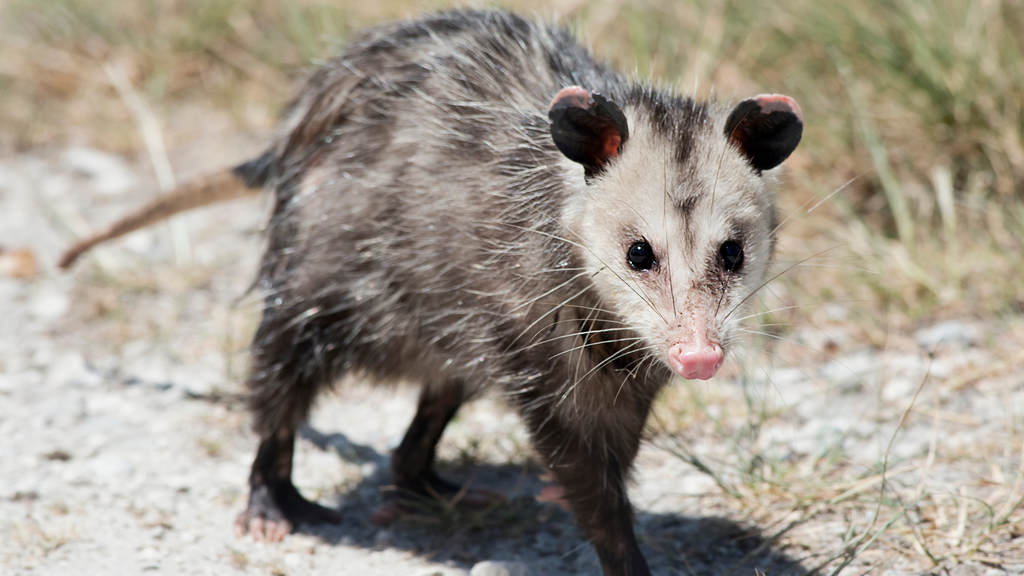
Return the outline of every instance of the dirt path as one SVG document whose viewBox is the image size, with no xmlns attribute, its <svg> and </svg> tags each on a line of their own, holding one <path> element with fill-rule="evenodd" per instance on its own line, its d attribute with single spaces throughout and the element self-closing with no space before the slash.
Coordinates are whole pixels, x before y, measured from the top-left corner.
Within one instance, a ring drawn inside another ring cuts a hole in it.
<svg viewBox="0 0 1024 576">
<path fill-rule="evenodd" d="M 304 493 L 341 510 L 345 521 L 338 527 L 307 529 L 273 546 L 232 535 L 232 520 L 244 506 L 248 468 L 255 448 L 246 413 L 235 398 L 245 367 L 244 341 L 256 322 L 253 299 L 244 297 L 258 257 L 265 199 L 242 200 L 184 216 L 177 224 L 140 232 L 84 261 L 72 274 L 58 274 L 51 268 L 73 229 L 108 221 L 154 189 L 142 170 L 116 158 L 80 149 L 0 159 L 0 249 L 29 248 L 42 271 L 26 278 L 0 264 L 0 395 L 0 563 L 9 574 L 317 574 L 392 575 L 465 574 L 481 560 L 520 561 L 535 575 L 598 574 L 596 559 L 565 512 L 533 499 L 543 485 L 519 423 L 494 399 L 467 406 L 447 432 L 440 451 L 448 476 L 501 489 L 511 502 L 480 514 L 426 506 L 421 517 L 383 530 L 368 520 L 386 485 L 387 455 L 413 414 L 414 391 L 380 391 L 354 384 L 321 403 L 298 447 L 296 481 Z M 1024 330 L 1019 323 L 951 323 L 892 338 L 883 351 L 843 339 L 843 310 L 836 306 L 833 324 L 795 333 L 791 339 L 817 348 L 840 347 L 834 355 L 790 353 L 796 364 L 748 365 L 747 378 L 725 377 L 709 385 L 675 387 L 662 403 L 653 440 L 640 456 L 633 495 L 638 507 L 638 533 L 657 574 L 800 574 L 867 534 L 886 528 L 842 573 L 1024 574 L 1024 535 L 1019 524 L 1021 438 L 1024 433 Z M 878 464 L 888 455 L 887 495 L 879 502 Z M 708 466 L 708 475 L 683 458 Z"/>
</svg>

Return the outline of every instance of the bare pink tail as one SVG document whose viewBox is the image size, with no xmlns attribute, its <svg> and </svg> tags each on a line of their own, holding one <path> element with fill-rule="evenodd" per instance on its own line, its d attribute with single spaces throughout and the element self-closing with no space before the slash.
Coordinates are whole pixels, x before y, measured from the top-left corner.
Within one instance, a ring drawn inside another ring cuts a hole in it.
<svg viewBox="0 0 1024 576">
<path fill-rule="evenodd" d="M 170 217 L 178 213 L 203 206 L 256 193 L 260 189 L 247 187 L 242 177 L 230 169 L 219 172 L 184 185 L 164 195 L 133 213 L 119 220 L 100 232 L 79 241 L 64 253 L 58 264 L 61 269 L 67 269 L 76 261 L 79 256 L 98 244 L 124 235 Z"/>
</svg>

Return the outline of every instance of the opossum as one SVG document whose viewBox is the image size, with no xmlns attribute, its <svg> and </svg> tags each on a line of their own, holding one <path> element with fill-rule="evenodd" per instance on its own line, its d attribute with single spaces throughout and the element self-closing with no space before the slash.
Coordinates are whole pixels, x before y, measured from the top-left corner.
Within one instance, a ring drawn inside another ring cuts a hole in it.
<svg viewBox="0 0 1024 576">
<path fill-rule="evenodd" d="M 540 460 L 549 468 L 609 576 L 650 574 L 635 540 L 626 483 L 653 400 L 673 376 L 705 380 L 716 374 L 733 342 L 739 312 L 765 281 L 775 242 L 774 172 L 799 144 L 804 120 L 796 101 L 783 95 L 759 95 L 731 107 L 689 99 L 624 76 L 597 60 L 561 27 L 498 11 L 452 11 L 370 29 L 310 76 L 286 112 L 282 128 L 263 156 L 235 170 L 245 185 L 274 189 L 275 201 L 257 284 L 264 294 L 263 318 L 253 341 L 249 401 L 261 442 L 251 471 L 249 504 L 236 527 L 261 539 L 280 539 L 299 523 L 337 522 L 339 513 L 306 500 L 291 483 L 293 443 L 318 394 L 352 372 L 378 383 L 415 382 L 422 386 L 416 416 L 391 461 L 393 483 L 406 493 L 451 495 L 459 489 L 433 472 L 436 442 L 462 403 L 486 389 L 496 389 L 522 417 Z"/>
</svg>

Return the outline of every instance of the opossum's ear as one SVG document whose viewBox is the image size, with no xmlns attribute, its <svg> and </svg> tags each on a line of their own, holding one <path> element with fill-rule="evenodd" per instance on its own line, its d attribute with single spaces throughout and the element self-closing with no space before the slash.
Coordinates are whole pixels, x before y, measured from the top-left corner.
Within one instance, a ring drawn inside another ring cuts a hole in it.
<svg viewBox="0 0 1024 576">
<path fill-rule="evenodd" d="M 759 95 L 739 103 L 728 117 L 725 127 L 725 135 L 749 160 L 750 164 L 758 171 L 769 170 L 779 165 L 794 151 L 801 139 L 803 126 L 802 113 L 798 104 L 792 98 L 782 95 Z"/>
<path fill-rule="evenodd" d="M 626 117 L 616 103 L 607 99 L 597 92 L 589 93 L 578 85 L 561 89 L 551 103 L 549 110 L 552 137 L 557 147 L 567 158 L 584 166 L 587 178 L 597 175 L 608 162 L 619 154 L 629 135 Z"/>
</svg>

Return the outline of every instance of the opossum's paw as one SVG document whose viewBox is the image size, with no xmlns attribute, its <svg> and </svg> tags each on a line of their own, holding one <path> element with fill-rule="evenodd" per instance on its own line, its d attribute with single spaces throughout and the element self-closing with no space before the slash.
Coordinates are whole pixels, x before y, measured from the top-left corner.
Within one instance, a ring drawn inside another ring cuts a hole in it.
<svg viewBox="0 0 1024 576">
<path fill-rule="evenodd" d="M 292 484 L 288 483 L 273 490 L 265 484 L 254 488 L 250 496 L 247 509 L 236 517 L 234 528 L 236 536 L 240 537 L 247 533 L 251 534 L 256 541 L 278 542 L 293 531 L 294 527 L 300 524 L 340 523 L 341 517 L 339 513 L 304 499 Z"/>
<path fill-rule="evenodd" d="M 474 488 L 469 485 L 462 486 L 446 480 L 431 472 L 414 482 L 397 486 L 385 496 L 386 501 L 374 513 L 373 520 L 377 525 L 386 526 L 404 516 L 421 515 L 433 506 L 441 505 L 446 508 L 462 507 L 472 509 L 482 509 L 507 502 L 507 498 L 502 494 L 482 488 Z"/>
<path fill-rule="evenodd" d="M 383 527 L 387 526 L 404 516 L 415 514 L 416 510 L 411 506 L 405 505 L 396 501 L 387 501 L 376 509 L 372 517 L 372 521 L 377 525 Z"/>
<path fill-rule="evenodd" d="M 536 501 L 542 503 L 549 503 L 557 505 L 566 511 L 570 511 L 570 506 L 568 501 L 564 496 L 564 488 L 560 485 L 556 485 L 544 486 L 535 498 Z"/>
</svg>

